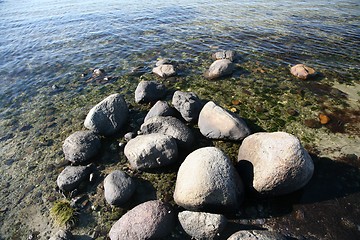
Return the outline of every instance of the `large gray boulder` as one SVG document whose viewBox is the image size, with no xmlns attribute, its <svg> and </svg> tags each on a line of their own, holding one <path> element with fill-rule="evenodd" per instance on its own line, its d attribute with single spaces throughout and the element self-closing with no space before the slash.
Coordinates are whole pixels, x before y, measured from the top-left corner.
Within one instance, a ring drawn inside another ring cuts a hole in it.
<svg viewBox="0 0 360 240">
<path fill-rule="evenodd" d="M 194 141 L 194 137 L 191 129 L 178 119 L 170 116 L 166 117 L 160 116 L 156 116 L 149 119 L 141 125 L 140 131 L 144 134 L 157 133 L 161 133 L 173 137 L 177 142 L 179 148 L 183 148 L 187 149 L 191 149 Z"/>
<path fill-rule="evenodd" d="M 155 81 L 141 81 L 138 85 L 135 91 L 135 102 L 139 103 L 143 103 L 154 102 L 163 98 L 166 94 L 166 89 L 164 85 Z"/>
<path fill-rule="evenodd" d="M 142 203 L 129 211 L 118 220 L 112 227 L 109 233 L 110 240 L 123 240 L 146 239 L 157 239 L 165 237 L 170 234 L 175 224 L 175 215 L 171 207 L 167 204 L 157 200 Z"/>
<path fill-rule="evenodd" d="M 87 161 L 93 157 L 97 154 L 101 146 L 100 138 L 92 131 L 77 131 L 65 139 L 63 146 L 63 151 L 65 156 L 65 160 L 78 164 L 80 164 Z"/>
<path fill-rule="evenodd" d="M 216 214 L 201 212 L 183 211 L 178 214 L 178 218 L 181 225 L 185 232 L 190 236 L 195 239 L 200 240 L 210 240 L 215 239 L 219 236 L 221 232 L 226 226 L 227 220 L 224 216 L 220 214 Z"/>
<path fill-rule="evenodd" d="M 112 135 L 120 130 L 126 122 L 128 117 L 128 107 L 125 101 L 123 96 L 119 94 L 112 94 L 103 100 L 91 109 L 88 114 L 85 120 L 84 125 L 87 129 L 92 130 L 99 134 L 107 136 Z"/>
<path fill-rule="evenodd" d="M 120 206 L 127 202 L 131 197 L 135 191 L 136 187 L 136 185 L 133 179 L 128 175 L 124 172 L 119 170 L 116 170 L 112 172 L 104 179 L 104 193 L 106 201 L 111 205 L 118 206 Z"/>
<path fill-rule="evenodd" d="M 124 153 L 130 163 L 132 169 L 139 170 L 146 170 L 160 167 L 169 165 L 173 163 L 177 160 L 178 154 L 177 144 L 174 138 L 170 136 L 160 133 L 155 133 L 151 134 L 145 135 L 140 135 L 132 139 L 126 144 L 124 149 Z"/>
<path fill-rule="evenodd" d="M 154 68 L 153 68 L 152 72 L 157 75 L 164 78 L 176 75 L 176 71 L 174 66 L 171 64 L 162 64 L 158 66 Z"/>
<path fill-rule="evenodd" d="M 175 110 L 171 107 L 169 105 L 166 101 L 164 101 L 158 100 L 149 111 L 144 119 L 144 123 L 145 122 L 152 117 L 157 116 L 174 116 L 175 114 Z"/>
<path fill-rule="evenodd" d="M 285 236 L 275 232 L 273 232 L 262 230 L 241 230 L 231 235 L 227 240 L 286 240 L 287 238 Z"/>
<path fill-rule="evenodd" d="M 86 166 L 67 166 L 59 175 L 57 179 L 57 184 L 58 186 L 62 191 L 69 192 L 77 188 L 84 180 L 89 179 L 89 176 L 92 171 L 92 165 L 90 164 Z"/>
<path fill-rule="evenodd" d="M 237 140 L 241 140 L 250 134 L 250 130 L 247 126 L 245 122 L 237 115 L 229 112 L 217 105 L 213 102 L 209 101 L 202 109 L 199 115 L 198 124 L 200 131 L 205 137 L 213 139 Z"/>
<path fill-rule="evenodd" d="M 228 59 L 219 59 L 221 60 L 217 60 L 212 63 L 209 68 L 204 74 L 205 77 L 211 80 L 232 74 L 234 70 L 234 64 Z"/>
<path fill-rule="evenodd" d="M 188 122 L 195 121 L 198 119 L 202 106 L 202 104 L 197 95 L 191 92 L 188 92 L 176 91 L 173 96 L 172 101 L 173 106 L 178 110 L 183 118 Z"/>
<path fill-rule="evenodd" d="M 178 172 L 174 194 L 174 199 L 177 204 L 189 210 L 203 210 L 212 212 L 217 211 L 230 212 L 239 208 L 243 198 L 243 185 L 241 180 L 230 160 L 220 149 L 213 147 L 205 147 L 196 150 L 188 155 L 180 167 Z"/>
<path fill-rule="evenodd" d="M 298 138 L 290 134 L 283 132 L 266 133 L 262 132 L 251 135 L 245 138 L 239 149 L 238 160 L 242 164 L 249 162 L 253 168 L 253 179 L 250 184 L 256 191 L 260 193 L 277 195 L 288 194 L 301 188 L 307 184 L 313 175 L 314 169 L 313 161 L 306 150 L 302 146 Z"/>
</svg>

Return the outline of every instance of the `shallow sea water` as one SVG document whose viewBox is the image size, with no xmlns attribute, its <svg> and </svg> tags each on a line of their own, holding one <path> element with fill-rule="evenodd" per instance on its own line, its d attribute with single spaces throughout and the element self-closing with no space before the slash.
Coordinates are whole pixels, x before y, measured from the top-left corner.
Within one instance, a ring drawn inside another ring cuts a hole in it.
<svg viewBox="0 0 360 240">
<path fill-rule="evenodd" d="M 75 131 L 83 129 L 82 124 L 89 109 L 108 95 L 118 92 L 124 95 L 131 108 L 131 121 L 125 131 L 110 139 L 104 139 L 104 146 L 96 162 L 97 170 L 95 182 L 80 191 L 79 222 L 71 229 L 78 239 L 84 239 L 88 236 L 103 240 L 111 226 L 126 210 L 143 201 L 156 198 L 173 203 L 172 194 L 177 166 L 155 173 L 130 172 L 119 145 L 126 131 L 136 131 L 150 106 L 135 104 L 133 92 L 140 80 L 159 80 L 172 90 L 194 91 L 202 100 L 213 100 L 225 108 L 234 111 L 246 120 L 252 131 L 287 131 L 299 137 L 314 159 L 316 171 L 313 178 L 303 190 L 284 197 L 265 199 L 248 196 L 241 211 L 229 217 L 230 223 L 222 237 L 226 239 L 234 230 L 257 228 L 274 230 L 296 239 L 355 239 L 360 237 L 360 148 L 360 102 L 359 62 L 360 58 L 360 4 L 356 1 L 231 1 L 144 1 L 107 1 L 102 3 L 90 0 L 80 2 L 45 0 L 11 1 L 0 1 L 0 239 L 27 239 L 30 235 L 44 240 L 59 228 L 48 214 L 55 201 L 65 198 L 55 190 L 57 176 L 66 165 L 61 148 L 64 139 Z M 112 209 L 104 202 L 102 184 L 105 175 L 115 169 L 123 169 L 136 178 L 140 186 L 132 204 L 122 209 Z M 235 50 L 240 56 L 235 73 L 231 76 L 215 81 L 206 80 L 202 75 L 212 62 L 211 53 L 227 49 Z M 161 80 L 150 73 L 158 58 L 169 58 L 176 63 L 178 70 L 176 77 Z M 311 81 L 300 81 L 289 74 L 289 66 L 297 63 L 306 63 L 322 74 Z M 196 147 L 208 145 L 218 146 L 235 160 L 240 143 L 205 140 L 199 134 L 194 127 L 199 141 Z M 107 78 L 92 78 L 91 71 L 95 68 L 104 68 Z M 332 119 L 325 127 L 318 124 L 318 116 L 322 112 Z M 181 230 L 175 229 L 171 239 L 186 239 Z"/>
</svg>

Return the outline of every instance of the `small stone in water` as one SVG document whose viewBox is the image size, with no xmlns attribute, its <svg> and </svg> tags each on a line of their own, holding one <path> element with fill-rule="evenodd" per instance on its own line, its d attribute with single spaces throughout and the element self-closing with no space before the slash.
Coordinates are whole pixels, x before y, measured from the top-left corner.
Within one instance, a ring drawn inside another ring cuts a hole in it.
<svg viewBox="0 0 360 240">
<path fill-rule="evenodd" d="M 234 108 L 232 108 L 229 110 L 234 113 L 238 110 L 237 109 L 233 107 Z"/>
<path fill-rule="evenodd" d="M 319 116 L 320 123 L 324 125 L 328 123 L 330 120 L 330 119 L 327 115 L 320 113 Z"/>
<path fill-rule="evenodd" d="M 94 69 L 93 72 L 94 77 L 95 76 L 99 76 L 105 73 L 105 70 L 103 69 Z"/>
<path fill-rule="evenodd" d="M 238 100 L 232 100 L 232 104 L 235 105 L 239 105 L 240 103 L 240 101 Z"/>
</svg>

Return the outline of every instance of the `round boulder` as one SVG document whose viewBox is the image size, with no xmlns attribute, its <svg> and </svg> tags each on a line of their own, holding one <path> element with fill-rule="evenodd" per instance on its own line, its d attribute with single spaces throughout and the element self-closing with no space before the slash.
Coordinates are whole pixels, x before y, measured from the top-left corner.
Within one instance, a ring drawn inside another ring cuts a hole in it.
<svg viewBox="0 0 360 240">
<path fill-rule="evenodd" d="M 102 135 L 108 136 L 113 134 L 120 130 L 122 126 L 126 123 L 128 115 L 128 108 L 123 96 L 119 94 L 112 94 L 103 100 L 91 109 L 88 114 L 85 120 L 84 125 L 87 129 L 92 130 Z"/>
<path fill-rule="evenodd" d="M 228 212 L 238 209 L 243 199 L 243 185 L 239 176 L 228 157 L 219 149 L 214 147 L 205 147 L 196 150 L 188 155 L 180 167 L 177 176 L 174 194 L 174 199 L 177 204 L 189 210 L 203 210 L 213 212 L 213 211 Z"/>
<path fill-rule="evenodd" d="M 198 119 L 202 106 L 202 104 L 198 97 L 194 93 L 190 92 L 188 92 L 176 91 L 173 96 L 172 101 L 173 106 L 178 110 L 183 118 L 188 122 L 195 121 Z"/>
<path fill-rule="evenodd" d="M 198 125 L 201 133 L 208 138 L 214 139 L 239 140 L 243 139 L 250 134 L 250 130 L 247 126 L 245 122 L 237 115 L 229 112 L 217 105 L 213 102 L 209 101 L 202 109 L 199 115 Z"/>
<path fill-rule="evenodd" d="M 145 122 L 152 117 L 157 116 L 174 116 L 175 114 L 175 110 L 169 106 L 169 104 L 165 101 L 160 101 L 159 99 L 149 111 L 144 119 L 144 123 Z"/>
<path fill-rule="evenodd" d="M 178 119 L 170 116 L 166 117 L 160 116 L 156 116 L 149 119 L 141 125 L 140 131 L 144 134 L 157 133 L 161 133 L 173 137 L 177 142 L 179 148 L 191 149 L 194 141 L 194 137 L 191 129 Z"/>
<path fill-rule="evenodd" d="M 89 179 L 89 176 L 92 171 L 92 164 L 85 166 L 67 166 L 59 175 L 57 179 L 57 184 L 59 188 L 60 189 L 66 192 L 69 192 L 77 188 L 84 180 Z"/>
<path fill-rule="evenodd" d="M 287 238 L 279 233 L 261 230 L 241 230 L 231 235 L 227 240 L 286 240 Z"/>
<path fill-rule="evenodd" d="M 209 68 L 204 74 L 205 77 L 211 80 L 232 74 L 234 70 L 234 64 L 228 59 L 219 59 L 221 60 L 217 60 L 212 63 Z"/>
<path fill-rule="evenodd" d="M 116 170 L 112 172 L 104 179 L 104 193 L 106 201 L 111 205 L 118 206 L 120 206 L 128 201 L 133 194 L 135 190 L 135 183 L 130 176 L 128 176 L 125 172 L 118 170 Z"/>
<path fill-rule="evenodd" d="M 124 153 L 130 163 L 132 169 L 139 170 L 146 170 L 150 169 L 169 165 L 173 163 L 177 160 L 178 152 L 177 145 L 175 139 L 170 136 L 164 134 L 158 133 L 154 133 L 152 134 L 144 135 L 140 135 L 132 139 L 126 144 L 124 149 Z"/>
<path fill-rule="evenodd" d="M 219 236 L 221 232 L 226 226 L 227 220 L 224 216 L 220 214 L 216 214 L 201 212 L 183 211 L 178 214 L 178 218 L 181 225 L 185 232 L 190 236 L 195 239 L 200 240 L 210 240 L 214 239 Z"/>
<path fill-rule="evenodd" d="M 290 69 L 291 74 L 297 77 L 297 78 L 305 80 L 315 76 L 316 74 L 315 70 L 314 69 L 307 66 L 303 64 L 298 64 L 294 66 Z"/>
<path fill-rule="evenodd" d="M 175 215 L 173 211 L 169 205 L 157 200 L 142 203 L 129 211 L 118 220 L 112 227 L 109 233 L 110 240 L 123 240 L 146 239 L 157 239 L 165 237 L 170 234 L 175 224 Z"/>
<path fill-rule="evenodd" d="M 312 176 L 314 171 L 314 167 L 313 162 L 307 151 L 303 148 L 298 138 L 290 134 L 284 132 L 262 133 L 253 134 L 245 138 L 239 149 L 238 159 L 241 170 L 241 165 L 252 165 L 253 171 L 251 178 L 247 179 L 249 186 L 260 193 L 265 194 L 279 195 L 291 193 L 301 188 L 308 183 Z"/>
<path fill-rule="evenodd" d="M 78 164 L 85 162 L 96 155 L 101 147 L 101 143 L 99 138 L 94 132 L 90 131 L 77 131 L 65 139 L 63 146 L 63 151 L 65 156 L 65 160 Z"/>
<path fill-rule="evenodd" d="M 135 91 L 135 102 L 140 103 L 154 102 L 161 99 L 162 98 L 166 95 L 166 89 L 164 85 L 154 81 L 141 81 L 138 85 Z"/>
</svg>

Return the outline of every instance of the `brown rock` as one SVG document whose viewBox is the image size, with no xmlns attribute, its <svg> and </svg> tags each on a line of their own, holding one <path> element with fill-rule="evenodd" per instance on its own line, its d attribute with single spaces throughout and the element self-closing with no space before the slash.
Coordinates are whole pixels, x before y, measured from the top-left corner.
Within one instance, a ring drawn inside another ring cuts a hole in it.
<svg viewBox="0 0 360 240">
<path fill-rule="evenodd" d="M 305 80 L 310 78 L 314 76 L 316 73 L 314 69 L 307 66 L 303 64 L 298 64 L 290 68 L 291 75 L 292 74 L 300 79 L 301 79 Z"/>
<path fill-rule="evenodd" d="M 319 116 L 320 123 L 324 125 L 330 122 L 330 119 L 327 115 L 320 113 Z"/>
</svg>

